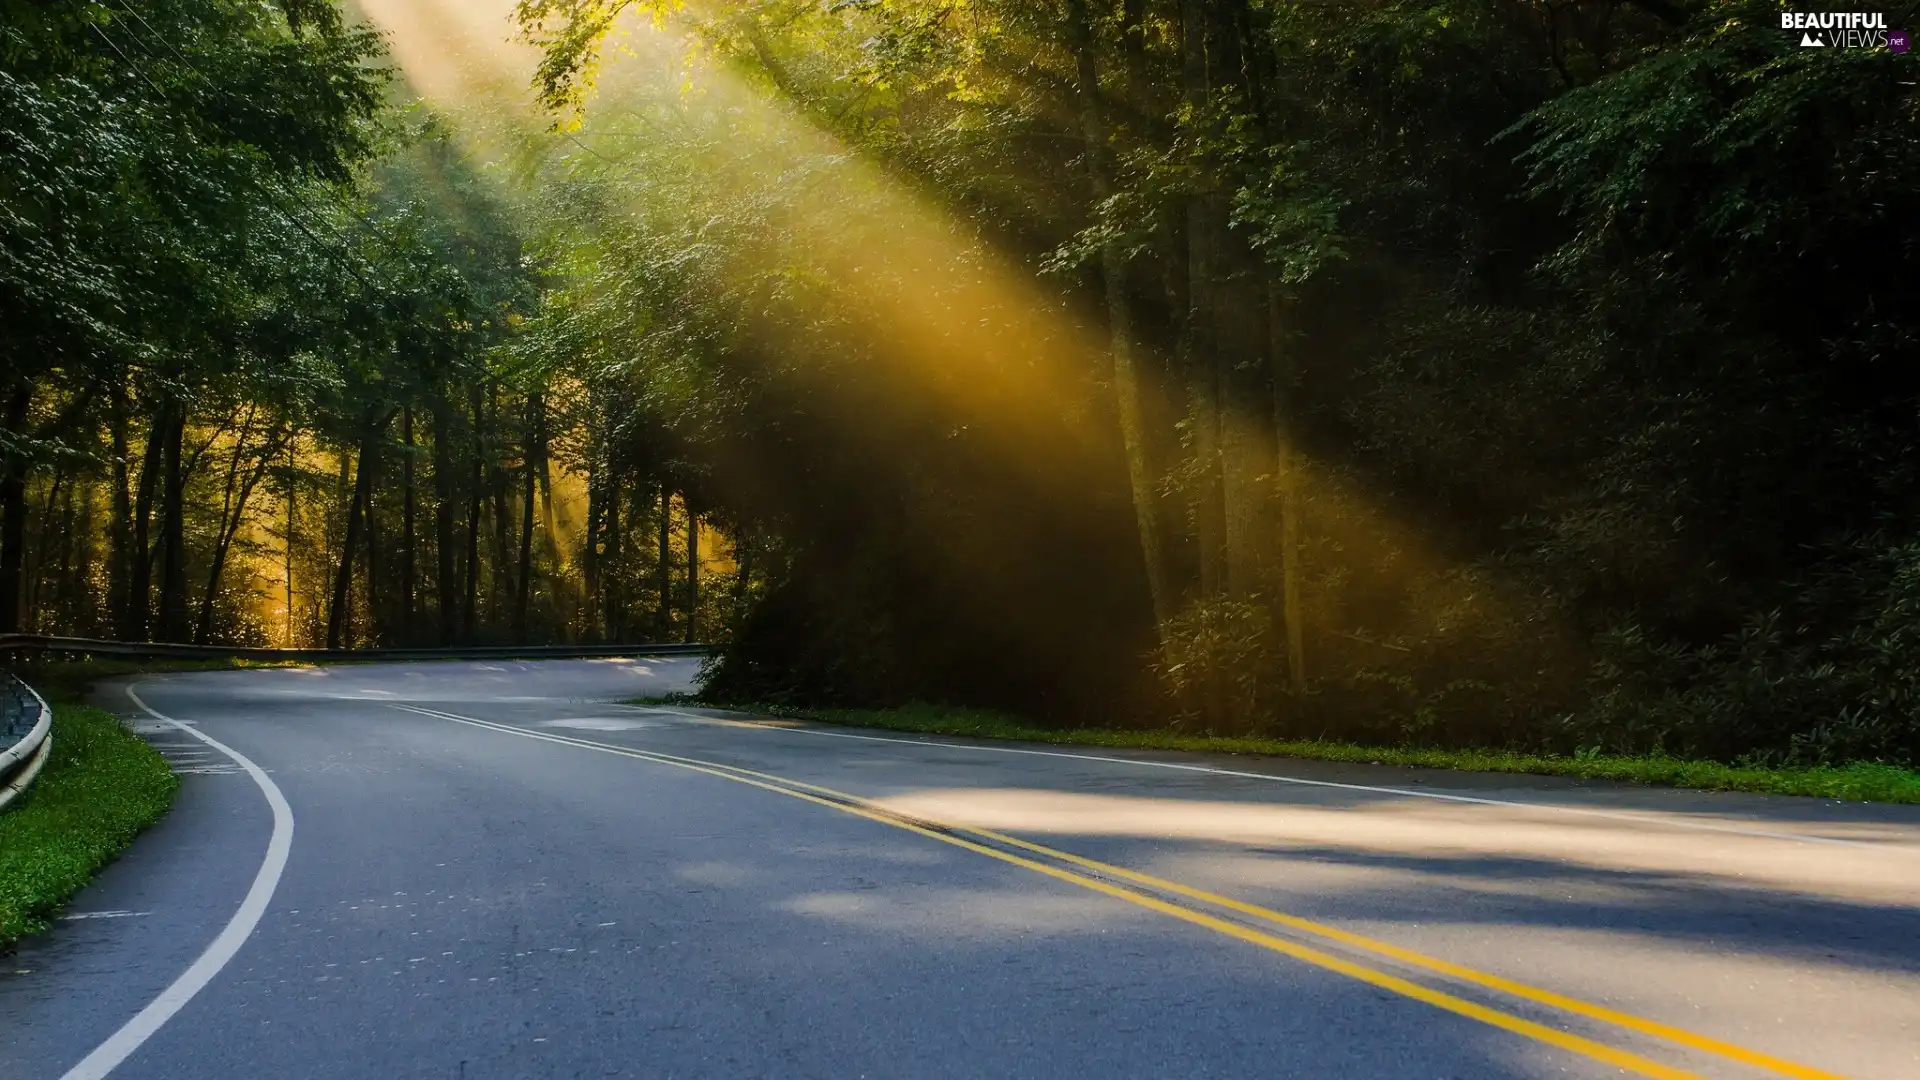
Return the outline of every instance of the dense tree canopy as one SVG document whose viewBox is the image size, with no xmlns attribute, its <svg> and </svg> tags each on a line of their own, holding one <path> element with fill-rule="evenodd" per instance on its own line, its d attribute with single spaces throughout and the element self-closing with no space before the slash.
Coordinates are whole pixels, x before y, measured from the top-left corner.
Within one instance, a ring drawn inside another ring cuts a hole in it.
<svg viewBox="0 0 1920 1080">
<path fill-rule="evenodd" d="M 219 0 L 143 4 L 9 4 L 0 72 L 0 300 L 6 387 L 4 544 L 0 544 L 0 627 L 182 640 L 343 645 L 553 639 L 580 632 L 580 596 L 566 584 L 575 557 L 554 542 L 555 407 L 566 391 L 555 371 L 512 354 L 514 329 L 538 309 L 543 278 L 510 207 L 454 146 L 443 118 L 395 99 L 379 36 L 323 2 L 236 6 Z M 652 603 L 664 631 L 678 598 Z"/>
<path fill-rule="evenodd" d="M 272 7 L 166 0 L 156 4 L 7 4 L 0 65 L 0 355 L 7 357 L 0 616 L 16 625 L 176 637 L 352 642 L 700 638 L 727 642 L 708 689 L 730 698 L 991 703 L 1066 723 L 1096 717 L 1309 735 L 1826 761 L 1920 757 L 1910 646 L 1920 638 L 1920 487 L 1914 58 L 1884 49 L 1803 49 L 1758 0 L 1452 0 L 1325 5 L 1276 0 L 520 1 L 515 19 L 540 56 L 532 122 L 406 103 L 371 35 L 317 0 Z"/>
</svg>

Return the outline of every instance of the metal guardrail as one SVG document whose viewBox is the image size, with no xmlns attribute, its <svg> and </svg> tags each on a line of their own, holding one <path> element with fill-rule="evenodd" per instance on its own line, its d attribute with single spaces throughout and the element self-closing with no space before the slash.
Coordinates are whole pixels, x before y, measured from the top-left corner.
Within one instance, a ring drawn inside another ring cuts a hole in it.
<svg viewBox="0 0 1920 1080">
<path fill-rule="evenodd" d="M 0 748 L 8 747 L 25 736 L 38 721 L 40 709 L 38 700 L 25 684 L 11 674 L 0 672 Z"/>
<path fill-rule="evenodd" d="M 0 673 L 0 810 L 4 809 L 24 792 L 37 776 L 50 756 L 53 741 L 51 734 L 51 711 L 42 698 L 23 682 L 9 674 Z"/>
<path fill-rule="evenodd" d="M 0 634 L 0 656 L 58 655 L 122 657 L 136 659 L 234 659 L 273 662 L 378 661 L 486 659 L 575 659 L 694 655 L 705 655 L 713 648 L 705 644 L 668 644 L 489 646 L 429 648 L 305 649 L 250 648 L 155 642 L 131 642 L 31 634 Z"/>
</svg>

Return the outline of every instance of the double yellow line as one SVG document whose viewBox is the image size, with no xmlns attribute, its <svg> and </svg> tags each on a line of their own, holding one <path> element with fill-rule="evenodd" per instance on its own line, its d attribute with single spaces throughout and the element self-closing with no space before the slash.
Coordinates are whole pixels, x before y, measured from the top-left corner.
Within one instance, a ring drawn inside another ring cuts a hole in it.
<svg viewBox="0 0 1920 1080">
<path fill-rule="evenodd" d="M 1690 1031 L 1480 971 L 1333 927 L 1116 865 L 1109 864 L 989 830 L 920 820 L 893 812 L 845 792 L 726 764 L 547 733 L 415 706 L 394 704 L 394 708 L 517 736 L 623 756 L 702 773 L 835 809 L 949 844 L 1178 919 L 1524 1037 L 1655 1080 L 1699 1080 L 1698 1074 L 1501 1011 L 1264 931 L 1113 882 L 1120 881 L 1208 905 L 1441 976 L 1797 1080 L 1846 1080 L 1836 1074 L 1779 1058 Z"/>
</svg>

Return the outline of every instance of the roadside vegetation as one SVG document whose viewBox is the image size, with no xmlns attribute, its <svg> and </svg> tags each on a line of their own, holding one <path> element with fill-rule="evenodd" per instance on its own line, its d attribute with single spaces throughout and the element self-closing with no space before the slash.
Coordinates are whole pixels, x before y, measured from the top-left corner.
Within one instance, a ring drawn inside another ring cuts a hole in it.
<svg viewBox="0 0 1920 1080">
<path fill-rule="evenodd" d="M 127 730 L 115 716 L 94 708 L 56 702 L 52 732 L 54 743 L 49 762 L 27 793 L 0 814 L 0 948 L 47 927 L 62 905 L 169 808 L 179 783 L 159 753 Z"/>
<path fill-rule="evenodd" d="M 633 703 L 711 705 L 842 726 L 989 740 L 1008 740 L 1069 746 L 1245 755 L 1416 768 L 1556 776 L 1670 787 L 1920 805 L 1920 772 L 1874 763 L 1801 767 L 1728 764 L 1655 755 L 1634 756 L 1593 753 L 1558 755 L 1491 749 L 1448 749 L 1361 745 L 1347 742 L 1197 734 L 1173 730 L 1046 726 L 996 711 L 920 704 L 881 709 L 767 707 L 710 703 L 692 694 L 640 699 Z"/>
<path fill-rule="evenodd" d="M 513 349 L 549 278 L 524 216 L 456 145 L 450 120 L 397 87 L 378 33 L 327 0 L 238 5 L 219 0 L 158 0 L 138 5 L 0 0 L 0 520 L 0 631 L 256 646 L 487 644 L 605 639 L 673 640 L 724 634 L 729 566 L 680 467 L 607 430 L 618 403 L 589 398 L 566 368 Z M 574 499 L 590 491 L 584 531 Z"/>
</svg>

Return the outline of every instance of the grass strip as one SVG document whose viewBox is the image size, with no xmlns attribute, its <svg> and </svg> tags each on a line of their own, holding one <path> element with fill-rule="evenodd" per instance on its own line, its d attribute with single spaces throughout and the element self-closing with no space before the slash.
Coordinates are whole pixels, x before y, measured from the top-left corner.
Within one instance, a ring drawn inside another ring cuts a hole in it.
<svg viewBox="0 0 1920 1080">
<path fill-rule="evenodd" d="M 1920 772 L 1874 763 L 1805 767 L 1753 767 L 1661 756 L 1588 755 L 1566 756 L 1487 749 L 1465 750 L 1369 746 L 1341 742 L 1188 734 L 1171 731 L 1044 727 L 993 711 L 915 704 L 889 709 L 806 709 L 789 707 L 725 706 L 838 725 L 917 733 L 1079 746 L 1220 753 L 1451 770 L 1559 776 L 1671 787 L 1814 797 L 1851 801 L 1920 804 Z M 645 699 L 638 704 L 675 703 L 702 704 L 688 697 L 675 695 L 668 699 Z"/>
<path fill-rule="evenodd" d="M 52 729 L 53 747 L 48 763 L 32 787 L 0 814 L 0 950 L 29 934 L 44 930 L 62 905 L 169 808 L 179 783 L 160 754 L 105 711 L 77 705 L 55 704 Z"/>
</svg>

